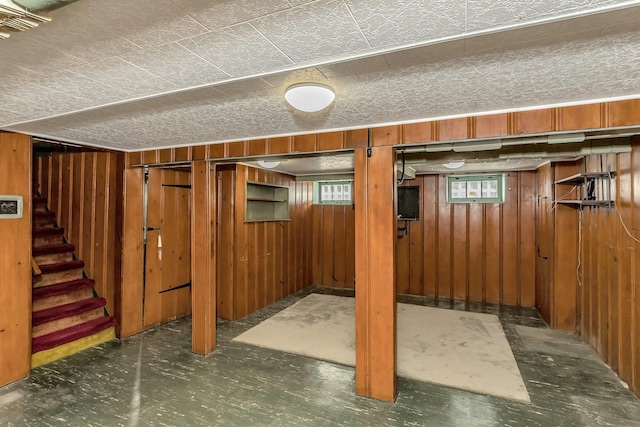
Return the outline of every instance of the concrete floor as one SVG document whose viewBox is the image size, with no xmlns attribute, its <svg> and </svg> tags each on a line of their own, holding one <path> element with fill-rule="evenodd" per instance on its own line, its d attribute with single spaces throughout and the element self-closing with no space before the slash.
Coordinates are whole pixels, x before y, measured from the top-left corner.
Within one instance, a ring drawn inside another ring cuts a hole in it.
<svg viewBox="0 0 640 427">
<path fill-rule="evenodd" d="M 500 318 L 520 368 L 532 401 L 530 405 L 399 378 L 397 403 L 391 404 L 355 396 L 354 368 L 232 342 L 232 338 L 312 292 L 339 293 L 343 291 L 312 287 L 236 322 L 218 321 L 219 347 L 207 358 L 190 353 L 190 318 L 181 319 L 122 341 L 114 341 L 35 370 L 29 378 L 0 389 L 0 425 L 7 426 L 320 426 L 640 426 L 640 400 L 627 389 L 593 351 L 574 334 L 548 330 L 534 310 L 445 303 L 419 297 L 399 297 L 399 301 L 497 314 Z"/>
</svg>

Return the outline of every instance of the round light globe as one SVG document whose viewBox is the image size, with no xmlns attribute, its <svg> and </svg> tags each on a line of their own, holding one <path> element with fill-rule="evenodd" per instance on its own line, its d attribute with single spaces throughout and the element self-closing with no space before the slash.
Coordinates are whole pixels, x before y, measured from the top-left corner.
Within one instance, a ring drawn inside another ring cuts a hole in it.
<svg viewBox="0 0 640 427">
<path fill-rule="evenodd" d="M 285 94 L 286 101 L 293 107 L 301 111 L 308 112 L 317 112 L 329 106 L 335 100 L 335 94 L 331 88 L 325 85 L 313 83 L 301 83 L 289 87 Z"/>
</svg>

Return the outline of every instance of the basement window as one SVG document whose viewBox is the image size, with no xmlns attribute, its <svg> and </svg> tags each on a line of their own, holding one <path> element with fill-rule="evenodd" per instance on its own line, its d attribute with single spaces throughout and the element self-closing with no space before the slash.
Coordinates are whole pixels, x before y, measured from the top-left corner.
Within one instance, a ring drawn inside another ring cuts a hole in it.
<svg viewBox="0 0 640 427">
<path fill-rule="evenodd" d="M 505 203 L 505 174 L 498 174 L 496 175 L 467 175 L 447 176 L 446 197 L 447 203 Z"/>
<path fill-rule="evenodd" d="M 353 184 L 352 181 L 321 181 L 317 182 L 314 182 L 313 189 L 313 204 L 330 205 L 348 205 L 352 204 L 352 188 Z"/>
</svg>

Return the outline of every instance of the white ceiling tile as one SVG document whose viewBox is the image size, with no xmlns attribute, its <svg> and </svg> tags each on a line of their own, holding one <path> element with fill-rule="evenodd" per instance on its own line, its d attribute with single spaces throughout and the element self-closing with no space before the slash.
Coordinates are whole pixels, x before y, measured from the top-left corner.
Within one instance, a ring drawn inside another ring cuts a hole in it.
<svg viewBox="0 0 640 427">
<path fill-rule="evenodd" d="M 106 85 L 128 93 L 130 99 L 143 96 L 151 95 L 177 89 L 177 86 L 172 83 L 133 65 L 120 58 L 116 57 L 75 68 L 73 72 L 92 80 L 99 81 Z"/>
<path fill-rule="evenodd" d="M 31 37 L 54 51 L 62 51 L 81 59 L 86 62 L 91 62 L 133 51 L 139 49 L 137 45 L 122 37 L 117 33 L 96 24 L 93 19 L 77 19 L 72 8 L 62 8 L 57 12 L 51 22 L 40 26 L 37 31 L 27 33 Z"/>
<path fill-rule="evenodd" d="M 181 45 L 227 73 L 235 77 L 256 74 L 292 65 L 292 61 L 288 58 L 249 24 L 242 24 L 225 29 L 180 41 Z"/>
<path fill-rule="evenodd" d="M 97 12 L 93 16 L 94 23 L 117 33 L 139 46 L 144 47 L 166 43 L 206 33 L 207 29 L 168 0 L 83 0 L 80 4 L 89 1 L 93 6 L 93 10 Z"/>
<path fill-rule="evenodd" d="M 73 111 L 78 108 L 85 108 L 89 105 L 86 100 L 72 96 L 64 92 L 60 92 L 50 88 L 46 88 L 35 84 L 27 84 L 14 87 L 9 91 L 0 91 L 0 105 L 7 106 L 11 106 L 11 111 L 22 116 L 21 120 L 31 120 L 40 119 Z"/>
<path fill-rule="evenodd" d="M 294 84 L 302 83 L 306 82 L 319 83 L 331 85 L 331 83 L 325 74 L 317 67 L 312 67 L 299 70 L 295 70 L 290 72 L 271 75 L 262 77 L 262 80 L 266 81 L 269 85 L 277 90 L 283 97 L 286 88 Z"/>
<path fill-rule="evenodd" d="M 290 58 L 297 63 L 340 54 L 347 52 L 355 52 L 364 51 L 369 48 L 368 44 L 343 1 L 337 0 L 321 0 L 310 4 L 276 13 L 255 20 L 251 23 Z"/>
<path fill-rule="evenodd" d="M 121 58 L 148 72 L 160 77 L 178 86 L 183 88 L 205 84 L 214 81 L 229 78 L 229 75 L 183 47 L 177 43 L 173 42 L 161 46 L 147 49 L 132 54 L 121 56 Z"/>
<path fill-rule="evenodd" d="M 34 72 L 43 74 L 72 68 L 86 63 L 86 61 L 68 54 L 62 51 L 56 50 L 44 45 L 29 37 L 29 33 L 18 33 L 8 39 L 4 40 L 0 44 L 0 58 L 8 63 L 17 65 Z M 37 31 L 37 28 L 30 31 Z"/>
<path fill-rule="evenodd" d="M 596 11 L 600 8 L 615 5 L 621 5 L 628 2 L 621 0 L 545 0 L 539 1 L 517 0 L 467 0 L 467 29 L 471 31 L 491 28 L 514 24 L 521 24 L 539 19 L 549 19 L 558 18 L 571 12 L 584 11 Z"/>
<path fill-rule="evenodd" d="M 129 95 L 127 92 L 114 87 L 106 86 L 101 82 L 90 79 L 71 71 L 60 71 L 62 72 L 48 74 L 37 78 L 33 78 L 32 82 L 44 87 L 82 99 L 86 99 L 94 105 L 98 106 L 104 104 L 128 99 Z"/>
<path fill-rule="evenodd" d="M 273 86 L 268 81 L 263 78 L 258 78 L 254 79 L 237 81 L 222 84 L 215 86 L 217 90 L 227 96 L 250 96 L 255 94 L 273 90 Z"/>
<path fill-rule="evenodd" d="M 379 56 L 368 57 L 355 61 L 346 61 L 333 64 L 316 67 L 324 78 L 331 80 L 339 76 L 344 78 L 349 77 L 353 78 L 359 76 L 388 70 L 390 66 L 384 54 Z M 338 86 L 335 90 L 341 90 Z"/>
<path fill-rule="evenodd" d="M 226 0 L 210 2 L 204 2 L 200 0 L 183 0 L 177 3 L 178 7 L 184 10 L 195 19 L 211 30 L 215 30 L 241 23 L 252 19 L 290 8 L 290 4 L 285 0 L 265 0 L 261 1 L 249 0 Z"/>
<path fill-rule="evenodd" d="M 465 29 L 465 0 L 414 0 L 410 1 L 396 0 L 386 0 L 375 2 L 356 0 L 346 0 L 349 7 L 362 31 L 373 48 L 379 48 L 421 42 L 433 39 L 440 39 L 445 37 L 463 33 Z"/>
</svg>

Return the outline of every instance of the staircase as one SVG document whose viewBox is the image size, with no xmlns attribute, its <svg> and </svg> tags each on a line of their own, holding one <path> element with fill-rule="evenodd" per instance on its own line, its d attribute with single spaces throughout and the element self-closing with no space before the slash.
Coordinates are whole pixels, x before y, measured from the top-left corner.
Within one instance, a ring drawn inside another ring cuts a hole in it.
<svg viewBox="0 0 640 427">
<path fill-rule="evenodd" d="M 57 226 L 55 213 L 48 210 L 46 197 L 34 197 L 33 208 L 32 255 L 40 271 L 33 279 L 32 348 L 32 368 L 43 365 L 115 338 L 115 319 L 108 315 L 105 308 L 106 300 L 96 296 L 94 289 L 95 281 L 85 278 L 83 261 L 75 259 L 74 253 L 75 247 L 64 239 L 64 229 Z"/>
</svg>

